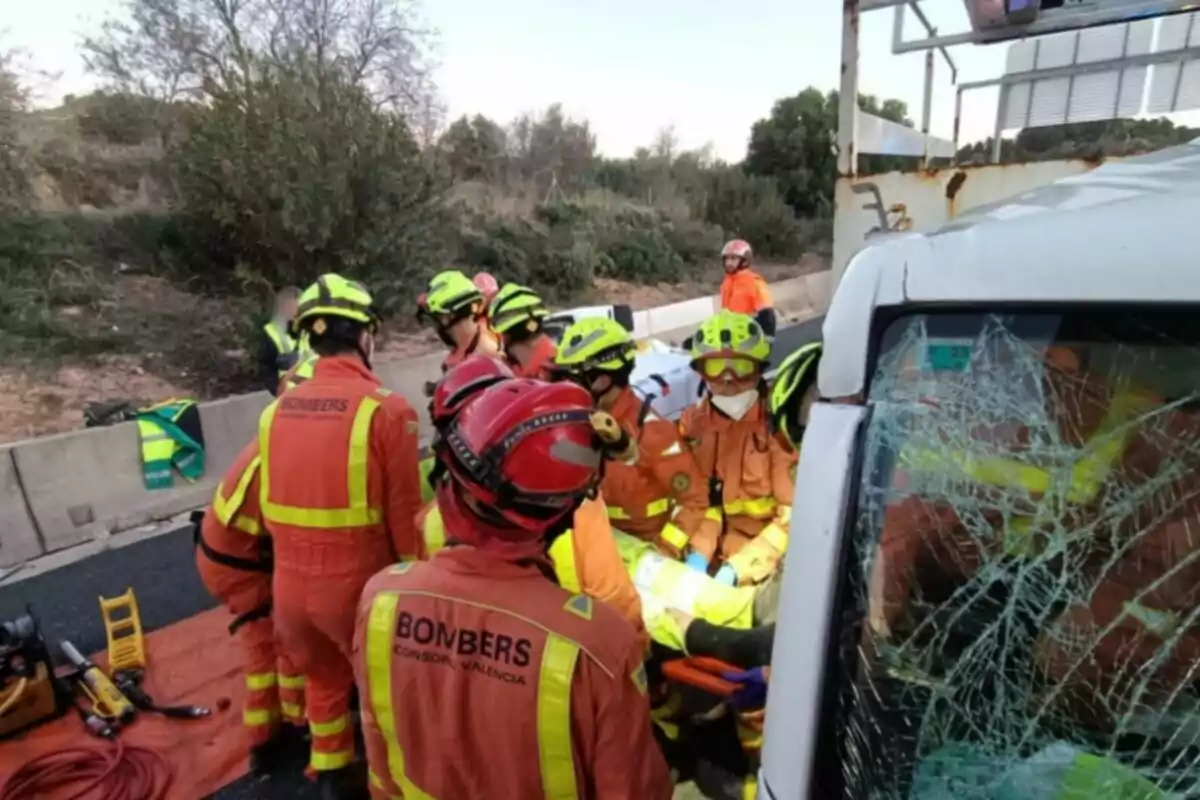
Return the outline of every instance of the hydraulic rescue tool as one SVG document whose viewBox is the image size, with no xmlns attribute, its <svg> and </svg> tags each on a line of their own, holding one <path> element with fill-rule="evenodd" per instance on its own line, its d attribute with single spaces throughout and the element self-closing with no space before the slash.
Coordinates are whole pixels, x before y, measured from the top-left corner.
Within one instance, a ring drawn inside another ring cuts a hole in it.
<svg viewBox="0 0 1200 800">
<path fill-rule="evenodd" d="M 136 708 L 100 668 L 83 656 L 69 641 L 63 641 L 60 648 L 77 671 L 75 677 L 84 693 L 92 703 L 92 711 L 97 716 L 121 725 L 128 724 L 136 714 Z"/>
<path fill-rule="evenodd" d="M 0 621 L 0 739 L 11 737 L 33 726 L 61 715 L 69 706 L 69 697 L 55 678 L 53 665 L 47 647 L 30 609 L 26 614 L 7 621 Z"/>
</svg>

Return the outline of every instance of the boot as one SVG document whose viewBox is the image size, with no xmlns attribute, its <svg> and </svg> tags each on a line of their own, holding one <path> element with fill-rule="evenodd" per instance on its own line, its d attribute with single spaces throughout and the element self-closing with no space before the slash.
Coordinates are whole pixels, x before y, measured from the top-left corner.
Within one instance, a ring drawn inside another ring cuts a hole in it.
<svg viewBox="0 0 1200 800">
<path fill-rule="evenodd" d="M 322 771 L 317 774 L 317 782 L 320 800 L 370 800 L 370 796 L 364 766 L 360 764 L 336 770 Z"/>
</svg>

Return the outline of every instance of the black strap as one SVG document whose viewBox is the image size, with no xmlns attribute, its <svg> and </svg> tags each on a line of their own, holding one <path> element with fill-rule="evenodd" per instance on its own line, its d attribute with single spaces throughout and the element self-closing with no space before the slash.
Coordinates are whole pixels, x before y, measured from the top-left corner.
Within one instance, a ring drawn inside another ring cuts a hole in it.
<svg viewBox="0 0 1200 800">
<path fill-rule="evenodd" d="M 215 563 L 235 569 L 268 574 L 273 573 L 273 564 L 271 558 L 250 559 L 232 556 L 218 551 L 211 547 L 204 539 L 202 535 L 198 535 L 196 540 L 197 544 L 207 557 Z"/>
<path fill-rule="evenodd" d="M 661 395 L 659 396 L 666 397 L 670 392 L 670 385 L 662 375 L 656 373 L 650 375 L 649 378 L 658 384 L 661 390 Z"/>
<path fill-rule="evenodd" d="M 271 600 L 267 600 L 266 602 L 238 616 L 232 621 L 228 627 L 229 635 L 235 634 L 238 629 L 248 623 L 267 618 L 271 615 L 272 607 Z"/>
<path fill-rule="evenodd" d="M 640 430 L 644 425 L 645 421 L 652 409 L 652 403 L 656 396 L 654 395 L 647 395 L 643 400 L 637 419 L 637 425 Z"/>
</svg>

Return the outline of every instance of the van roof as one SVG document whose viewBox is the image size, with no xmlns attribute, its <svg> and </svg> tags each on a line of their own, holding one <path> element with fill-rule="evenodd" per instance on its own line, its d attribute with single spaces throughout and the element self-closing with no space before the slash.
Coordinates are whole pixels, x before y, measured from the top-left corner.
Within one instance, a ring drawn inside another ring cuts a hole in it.
<svg viewBox="0 0 1200 800">
<path fill-rule="evenodd" d="M 1186 144 L 1103 165 L 1089 172 L 1059 180 L 993 204 L 972 208 L 934 232 L 891 235 L 865 248 L 851 259 L 835 292 L 823 328 L 825 351 L 819 378 L 823 396 L 840 397 L 858 394 L 864 386 L 871 320 L 876 307 L 915 304 L 1115 303 L 1200 303 L 1200 138 Z"/>
</svg>

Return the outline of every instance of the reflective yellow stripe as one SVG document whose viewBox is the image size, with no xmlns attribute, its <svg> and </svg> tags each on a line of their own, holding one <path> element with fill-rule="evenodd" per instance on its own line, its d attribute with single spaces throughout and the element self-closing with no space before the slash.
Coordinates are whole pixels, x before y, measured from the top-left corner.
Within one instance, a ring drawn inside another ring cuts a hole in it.
<svg viewBox="0 0 1200 800">
<path fill-rule="evenodd" d="M 260 523 L 255 519 L 251 517 L 243 515 L 238 515 L 235 518 L 231 527 L 244 533 L 251 536 L 257 536 L 261 534 L 262 530 Z"/>
<path fill-rule="evenodd" d="M 681 550 L 687 546 L 689 540 L 686 534 L 678 527 L 673 523 L 667 523 L 664 527 L 660 535 L 663 540 L 668 544 L 676 548 Z"/>
<path fill-rule="evenodd" d="M 310 508 L 277 504 L 270 501 L 270 485 L 269 474 L 271 426 L 278 406 L 278 401 L 271 404 L 264 412 L 260 421 L 260 440 L 262 480 L 262 509 L 264 518 L 273 522 L 312 528 L 332 528 L 361 527 L 378 524 L 382 518 L 382 510 L 369 505 L 367 474 L 370 424 L 373 416 L 380 406 L 379 400 L 366 396 L 357 409 L 352 427 L 348 450 L 347 469 L 347 487 L 349 506 L 345 508 Z"/>
<path fill-rule="evenodd" d="M 246 685 L 248 690 L 253 691 L 260 691 L 274 687 L 277 683 L 277 677 L 275 673 L 260 673 L 256 674 L 246 674 Z"/>
<path fill-rule="evenodd" d="M 250 727 L 257 727 L 269 725 L 275 721 L 277 717 L 275 710 L 249 709 L 243 710 L 243 725 Z"/>
<path fill-rule="evenodd" d="M 396 730 L 392 690 L 392 647 L 394 624 L 399 598 L 397 592 L 381 592 L 372 599 L 367 625 L 365 653 L 368 699 L 376 725 L 385 743 L 389 776 L 406 800 L 434 800 L 431 796 L 419 789 L 407 778 L 403 753 Z"/>
<path fill-rule="evenodd" d="M 435 504 L 426 515 L 424 520 L 423 535 L 427 556 L 431 557 L 445 546 L 445 533 L 444 524 L 438 506 Z"/>
<path fill-rule="evenodd" d="M 1134 416 L 1154 403 L 1150 398 L 1130 392 L 1122 392 L 1115 395 L 1104 418 L 1085 447 L 1086 453 L 1070 468 L 1071 479 L 1066 495 L 1068 502 L 1085 504 L 1094 500 L 1112 467 L 1123 454 L 1134 431 L 1127 423 Z M 922 450 L 902 452 L 901 459 L 906 466 L 916 470 L 935 471 L 949 464 L 958 467 L 967 477 L 984 484 L 1006 488 L 1022 488 L 1033 494 L 1044 495 L 1053 488 L 1056 474 L 1039 467 L 1004 458 L 980 458 L 961 451 L 945 452 Z"/>
<path fill-rule="evenodd" d="M 575 643 L 551 633 L 547 638 L 542 658 L 538 687 L 537 716 L 539 755 L 544 797 L 548 800 L 574 800 L 578 799 L 571 735 L 571 689 L 573 674 L 580 650 Z"/>
<path fill-rule="evenodd" d="M 346 750 L 333 753 L 312 752 L 310 756 L 310 767 L 316 771 L 330 771 L 345 768 L 354 761 L 354 750 Z"/>
<path fill-rule="evenodd" d="M 723 517 L 721 508 L 716 507 L 709 507 L 705 513 L 705 519 L 720 522 Z"/>
<path fill-rule="evenodd" d="M 665 514 L 670 510 L 670 498 L 658 499 L 647 504 L 640 514 L 636 514 L 637 518 L 650 518 Z M 610 519 L 625 520 L 635 518 L 622 507 L 618 507 L 610 504 L 608 507 L 608 515 Z"/>
<path fill-rule="evenodd" d="M 385 787 L 382 780 L 373 770 L 369 770 L 369 783 L 375 788 L 385 792 Z"/>
<path fill-rule="evenodd" d="M 560 586 L 570 592 L 576 594 L 582 591 L 578 574 L 575 551 L 574 532 L 571 528 L 557 537 L 551 545 L 548 552 L 553 564 Z"/>
<path fill-rule="evenodd" d="M 764 528 L 759 534 L 758 538 L 761 538 L 778 551 L 782 553 L 787 551 L 789 542 L 789 534 L 788 530 L 776 523 L 771 523 Z"/>
<path fill-rule="evenodd" d="M 349 723 L 349 719 L 348 715 L 344 715 L 330 722 L 322 723 L 314 722 L 310 720 L 309 725 L 310 730 L 314 736 L 330 737 L 344 732 L 347 728 Z"/>
<path fill-rule="evenodd" d="M 778 504 L 773 496 L 754 499 L 741 500 L 725 504 L 725 513 L 729 516 L 748 516 L 762 518 L 774 515 Z"/>
<path fill-rule="evenodd" d="M 304 717 L 304 709 L 300 704 L 283 701 L 281 706 L 284 716 L 291 720 L 302 720 Z"/>
<path fill-rule="evenodd" d="M 278 674 L 278 683 L 282 688 L 291 689 L 303 689 L 306 684 L 305 676 L 301 675 L 291 676 L 290 675 Z"/>
<path fill-rule="evenodd" d="M 224 483 L 219 484 L 214 494 L 213 501 L 213 510 L 216 517 L 223 525 L 229 526 L 232 519 L 234 526 L 252 535 L 257 535 L 259 526 L 257 521 L 247 517 L 234 517 L 245 502 L 246 492 L 260 466 L 261 458 L 257 455 L 251 461 L 238 480 L 233 492 L 227 499 L 224 495 Z M 242 527 L 242 520 L 247 520 L 246 529 Z M 247 529 L 253 527 L 253 532 Z"/>
</svg>

